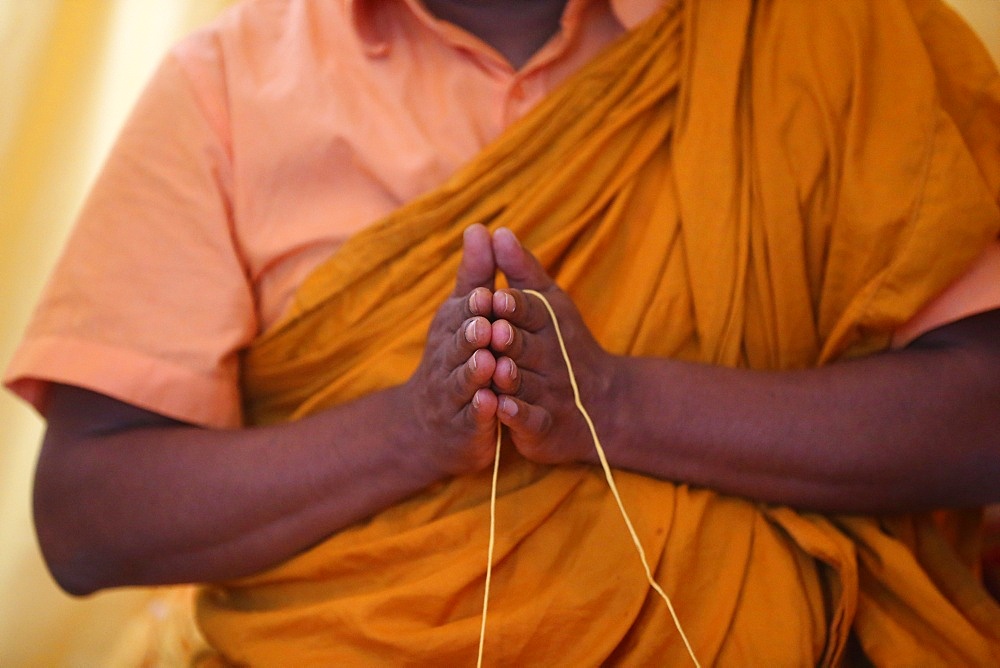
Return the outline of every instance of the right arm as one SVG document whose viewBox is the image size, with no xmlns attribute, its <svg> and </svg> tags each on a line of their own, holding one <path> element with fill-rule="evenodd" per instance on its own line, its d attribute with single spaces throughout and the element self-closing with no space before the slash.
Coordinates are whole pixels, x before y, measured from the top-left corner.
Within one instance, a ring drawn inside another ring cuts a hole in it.
<svg viewBox="0 0 1000 668">
<path fill-rule="evenodd" d="M 47 413 L 48 426 L 37 468 L 34 494 L 35 520 L 41 548 L 54 577 L 67 592 L 80 595 L 109 587 L 227 580 L 256 573 L 291 557 L 337 531 L 399 501 L 448 476 L 480 470 L 492 462 L 496 430 L 496 398 L 489 388 L 495 366 L 488 348 L 493 261 L 485 228 L 468 232 L 455 294 L 441 307 L 430 330 L 422 363 L 408 382 L 329 409 L 291 424 L 217 431 L 185 424 L 94 392 L 63 385 L 53 386 Z"/>
</svg>

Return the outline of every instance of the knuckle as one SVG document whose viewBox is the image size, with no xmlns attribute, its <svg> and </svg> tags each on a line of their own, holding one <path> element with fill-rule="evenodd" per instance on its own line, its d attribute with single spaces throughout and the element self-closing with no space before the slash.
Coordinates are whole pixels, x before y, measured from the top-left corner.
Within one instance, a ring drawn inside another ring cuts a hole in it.
<svg viewBox="0 0 1000 668">
<path fill-rule="evenodd" d="M 453 405 L 464 403 L 468 393 L 469 382 L 467 376 L 469 372 L 468 365 L 463 365 L 451 371 L 445 384 L 444 392 Z"/>
<path fill-rule="evenodd" d="M 543 410 L 536 410 L 531 416 L 533 424 L 533 430 L 540 436 L 546 436 L 551 432 L 553 423 L 552 415 L 549 411 Z"/>
</svg>

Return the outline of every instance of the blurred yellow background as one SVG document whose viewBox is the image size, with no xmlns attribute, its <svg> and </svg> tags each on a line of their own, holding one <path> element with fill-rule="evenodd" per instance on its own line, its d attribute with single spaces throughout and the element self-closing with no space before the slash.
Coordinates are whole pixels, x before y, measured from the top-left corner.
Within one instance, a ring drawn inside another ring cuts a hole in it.
<svg viewBox="0 0 1000 668">
<path fill-rule="evenodd" d="M 233 0 L 0 0 L 0 251 L 0 369 L 7 364 L 84 195 L 136 95 L 167 48 L 182 35 L 210 19 Z M 0 666 L 103 666 L 125 620 L 146 605 L 149 596 L 143 591 L 117 591 L 79 600 L 63 595 L 49 579 L 37 550 L 30 520 L 30 480 L 43 426 L 34 413 L 5 392 L 0 394 Z M 982 36 L 995 59 L 1000 63 L 1000 0 L 950 0 Z"/>
</svg>

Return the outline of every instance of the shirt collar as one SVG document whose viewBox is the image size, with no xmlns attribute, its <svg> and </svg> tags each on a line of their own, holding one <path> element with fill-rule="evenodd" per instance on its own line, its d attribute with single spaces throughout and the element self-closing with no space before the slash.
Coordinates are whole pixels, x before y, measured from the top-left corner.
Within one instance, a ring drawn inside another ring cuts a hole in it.
<svg viewBox="0 0 1000 668">
<path fill-rule="evenodd" d="M 355 32 L 361 40 L 367 54 L 376 57 L 387 54 L 390 47 L 390 38 L 387 21 L 379 11 L 381 5 L 388 4 L 381 0 L 344 0 Z M 631 29 L 653 14 L 664 0 L 568 0 L 563 17 L 564 26 L 571 23 L 587 3 L 593 1 L 608 2 L 614 15 L 624 28 Z M 408 9 L 422 20 L 430 22 L 434 19 L 418 0 L 400 0 Z"/>
</svg>

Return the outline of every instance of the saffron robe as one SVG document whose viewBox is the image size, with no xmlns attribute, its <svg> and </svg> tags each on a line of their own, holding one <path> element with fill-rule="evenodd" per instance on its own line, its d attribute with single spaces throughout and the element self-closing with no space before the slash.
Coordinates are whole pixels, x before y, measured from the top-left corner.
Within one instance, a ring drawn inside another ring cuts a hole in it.
<svg viewBox="0 0 1000 668">
<path fill-rule="evenodd" d="M 260 424 L 293 419 L 407 380 L 420 359 L 426 326 L 454 283 L 464 227 L 474 222 L 512 228 L 573 298 L 599 342 L 614 354 L 661 356 L 755 369 L 800 369 L 881 351 L 895 330 L 960 273 L 1000 232 L 1000 86 L 995 70 L 956 17 L 934 0 L 829 3 L 821 8 L 794 0 L 712 2 L 673 2 L 588 66 L 440 188 L 351 239 L 302 286 L 292 311 L 248 350 L 243 368 L 247 415 Z M 972 564 L 975 514 L 833 517 L 770 506 L 619 470 L 616 478 L 642 543 L 702 664 L 835 664 L 844 660 L 852 628 L 863 651 L 876 663 L 988 664 L 1000 661 L 1000 610 L 977 583 Z M 365 520 L 264 574 L 204 588 L 198 606 L 200 627 L 223 661 L 261 665 L 472 663 L 478 641 L 488 526 L 489 474 L 450 479 Z M 662 601 L 648 590 L 630 540 L 600 472 L 589 466 L 540 467 L 506 449 L 501 469 L 494 578 L 485 656 L 488 664 L 596 665 L 605 663 L 682 665 L 690 661 Z"/>
</svg>

